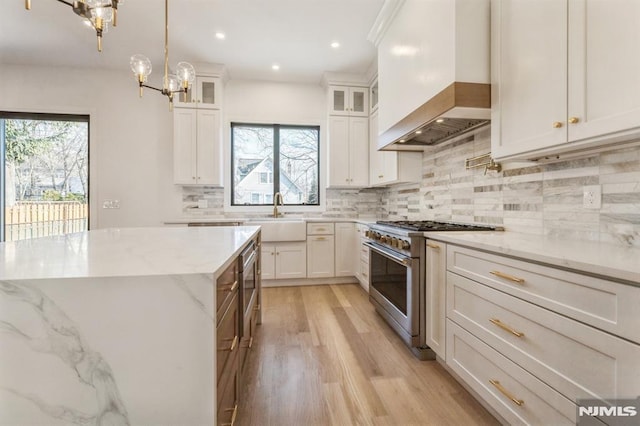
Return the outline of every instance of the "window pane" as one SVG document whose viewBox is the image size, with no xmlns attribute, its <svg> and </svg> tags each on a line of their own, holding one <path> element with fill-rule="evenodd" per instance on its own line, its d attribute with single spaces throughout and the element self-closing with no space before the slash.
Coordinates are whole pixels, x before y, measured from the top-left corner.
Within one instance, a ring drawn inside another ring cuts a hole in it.
<svg viewBox="0 0 640 426">
<path fill-rule="evenodd" d="M 75 121 L 72 116 L 67 116 L 71 121 L 53 119 L 53 115 L 42 115 L 43 119 L 19 118 L 0 118 L 0 137 L 4 138 L 0 143 L 0 147 L 4 147 L 5 164 L 0 166 L 5 168 L 5 181 L 0 183 L 0 192 L 4 193 L 5 214 L 3 226 L 5 241 L 11 241 L 83 231 L 88 229 L 88 156 L 89 128 L 88 117 L 81 116 Z"/>
<path fill-rule="evenodd" d="M 264 199 L 266 195 L 273 195 L 273 181 L 268 177 L 273 175 L 274 166 L 273 162 L 274 142 L 274 132 L 272 126 L 232 125 L 233 172 L 234 188 L 232 196 L 232 204 L 243 204 L 250 205 L 261 204 L 260 200 Z"/>
<path fill-rule="evenodd" d="M 293 128 L 281 127 L 280 132 L 280 191 L 283 196 L 284 204 L 318 204 L 318 184 L 319 130 L 315 128 Z"/>
</svg>

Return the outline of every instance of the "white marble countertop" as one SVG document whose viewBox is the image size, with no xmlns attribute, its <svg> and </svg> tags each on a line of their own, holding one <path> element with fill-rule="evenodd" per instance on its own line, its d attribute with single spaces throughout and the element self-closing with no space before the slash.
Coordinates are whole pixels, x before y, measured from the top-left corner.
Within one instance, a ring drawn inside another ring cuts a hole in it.
<svg viewBox="0 0 640 426">
<path fill-rule="evenodd" d="M 240 222 L 246 225 L 250 225 L 253 222 L 258 222 L 266 220 L 274 220 L 272 217 L 240 217 L 236 218 L 186 217 L 182 218 L 170 219 L 163 222 L 167 225 L 186 225 L 196 223 L 196 224 L 219 223 L 231 223 Z M 285 221 L 289 220 L 309 222 L 309 223 L 326 222 L 332 222 L 336 223 L 345 222 L 368 224 L 377 222 L 375 218 L 351 218 L 329 217 L 306 217 L 294 216 L 275 219 Z"/>
<path fill-rule="evenodd" d="M 0 280 L 88 277 L 104 277 L 189 274 L 198 273 L 216 274 L 245 247 L 248 241 L 259 232 L 259 226 L 237 226 L 233 227 L 193 227 L 119 228 L 95 230 L 78 233 L 13 242 L 0 243 Z"/>
<path fill-rule="evenodd" d="M 604 243 L 562 239 L 545 236 L 524 234 L 506 231 L 504 232 L 426 232 L 425 236 L 438 240 L 519 258 L 586 273 L 622 280 L 640 287 L 640 249 L 632 247 L 627 247 Z"/>
</svg>

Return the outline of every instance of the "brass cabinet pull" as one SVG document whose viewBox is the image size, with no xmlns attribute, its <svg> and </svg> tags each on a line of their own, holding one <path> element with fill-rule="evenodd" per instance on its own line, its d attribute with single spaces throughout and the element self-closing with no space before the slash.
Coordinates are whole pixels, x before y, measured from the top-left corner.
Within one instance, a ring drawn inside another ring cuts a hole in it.
<svg viewBox="0 0 640 426">
<path fill-rule="evenodd" d="M 223 426 L 233 426 L 236 420 L 238 405 L 236 403 L 232 409 L 226 409 L 223 411 L 228 412 L 233 411 L 230 423 L 224 423 L 220 425 Z"/>
<path fill-rule="evenodd" d="M 431 242 L 428 242 L 426 243 L 428 247 L 435 249 L 440 249 L 440 246 L 436 244 Z"/>
<path fill-rule="evenodd" d="M 317 231 L 324 231 L 327 229 L 325 228 L 317 228 Z"/>
<path fill-rule="evenodd" d="M 515 282 L 519 284 L 523 284 L 525 281 L 525 279 L 516 277 L 499 271 L 490 271 L 490 273 L 501 278 L 503 278 L 513 282 Z"/>
<path fill-rule="evenodd" d="M 224 352 L 225 351 L 233 352 L 236 347 L 238 343 L 238 337 L 236 334 L 233 339 L 230 347 L 226 349 L 221 349 L 220 351 Z"/>
<path fill-rule="evenodd" d="M 324 237 L 316 237 L 316 239 L 315 237 L 316 241 L 323 241 L 327 239 Z"/>
<path fill-rule="evenodd" d="M 235 280 L 233 284 L 219 287 L 224 291 L 232 292 L 235 291 L 238 287 L 238 280 Z"/>
<path fill-rule="evenodd" d="M 378 178 L 382 179 L 384 176 L 385 175 L 379 175 Z"/>
<path fill-rule="evenodd" d="M 248 344 L 248 348 L 252 348 L 253 341 L 253 337 L 251 337 Z"/>
<path fill-rule="evenodd" d="M 553 123 L 553 128 L 561 128 L 563 124 L 562 123 L 562 122 L 557 121 Z"/>
<path fill-rule="evenodd" d="M 578 117 L 570 117 L 568 120 L 569 123 L 572 124 L 576 124 L 580 121 Z"/>
<path fill-rule="evenodd" d="M 509 332 L 519 338 L 523 337 L 525 333 L 519 332 L 503 323 L 498 319 L 494 318 L 490 318 L 490 322 L 499 327 Z"/>
<path fill-rule="evenodd" d="M 261 305 L 259 304 L 254 307 L 254 311 L 259 311 L 261 307 Z"/>
<path fill-rule="evenodd" d="M 364 277 L 368 277 L 368 274 L 363 272 L 362 274 Z"/>
<path fill-rule="evenodd" d="M 514 403 L 519 406 L 522 406 L 524 403 L 524 401 L 516 398 L 511 394 L 501 385 L 499 381 L 495 380 L 489 380 L 490 383 L 499 390 L 502 394 L 508 398 Z"/>
</svg>

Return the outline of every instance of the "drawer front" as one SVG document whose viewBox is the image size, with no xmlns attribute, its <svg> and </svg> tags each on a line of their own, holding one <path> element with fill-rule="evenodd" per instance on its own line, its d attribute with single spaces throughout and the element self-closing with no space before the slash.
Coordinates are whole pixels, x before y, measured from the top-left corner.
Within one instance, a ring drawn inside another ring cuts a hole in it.
<svg viewBox="0 0 640 426">
<path fill-rule="evenodd" d="M 218 278 L 216 284 L 216 312 L 217 324 L 220 324 L 223 315 L 228 308 L 235 293 L 236 295 L 239 284 L 239 271 L 238 262 L 233 262 Z"/>
<path fill-rule="evenodd" d="M 511 425 L 529 424 L 540 425 L 575 425 L 576 415 L 576 406 L 566 398 L 503 356 L 451 321 L 447 319 L 447 348 L 446 353 L 448 366 L 458 375 Z"/>
<path fill-rule="evenodd" d="M 216 424 L 220 426 L 230 426 L 234 424 L 236 419 L 239 399 L 239 379 L 237 359 L 230 368 L 233 372 L 228 377 L 227 381 L 218 386 L 217 401 L 217 419 Z"/>
<path fill-rule="evenodd" d="M 369 260 L 369 249 L 367 245 L 361 244 L 360 249 L 360 258 L 364 261 L 368 262 Z"/>
<path fill-rule="evenodd" d="M 223 317 L 221 322 L 217 328 L 217 334 L 216 338 L 217 344 L 217 384 L 224 383 L 226 375 L 231 374 L 229 366 L 233 364 L 237 358 L 238 350 L 240 342 L 239 323 L 240 325 L 239 316 L 240 312 L 238 308 L 238 298 L 235 296 Z"/>
<path fill-rule="evenodd" d="M 307 223 L 307 235 L 334 235 L 334 223 Z"/>
<path fill-rule="evenodd" d="M 456 246 L 449 244 L 447 252 L 447 266 L 450 271 L 526 300 L 635 342 L 640 344 L 640 317 L 636 311 L 640 303 L 640 288 L 527 262 Z"/>
<path fill-rule="evenodd" d="M 513 361 L 575 402 L 576 398 L 596 398 L 607 399 L 640 395 L 640 346 L 611 335 L 449 272 L 447 276 L 447 316 L 487 344 Z"/>
<path fill-rule="evenodd" d="M 241 340 L 239 356 L 240 358 L 240 365 L 239 369 L 242 374 L 246 367 L 246 363 L 253 347 L 256 330 L 257 322 L 257 310 L 253 310 L 250 316 L 245 320 L 242 338 Z"/>
</svg>

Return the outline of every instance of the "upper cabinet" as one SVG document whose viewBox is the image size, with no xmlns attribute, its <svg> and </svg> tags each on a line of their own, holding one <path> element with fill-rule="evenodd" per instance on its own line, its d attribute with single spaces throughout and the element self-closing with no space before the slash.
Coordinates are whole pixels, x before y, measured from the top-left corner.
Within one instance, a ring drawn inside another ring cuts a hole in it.
<svg viewBox="0 0 640 426">
<path fill-rule="evenodd" d="M 203 109 L 220 109 L 222 104 L 222 85 L 221 78 L 209 76 L 197 76 L 196 80 L 191 89 L 187 94 L 185 100 L 182 94 L 173 102 L 176 107 L 183 107 Z"/>
<path fill-rule="evenodd" d="M 492 0 L 492 155 L 498 160 L 521 159 L 539 159 L 547 156 L 609 146 L 636 137 L 640 134 L 640 59 L 633 53 L 640 50 L 640 3 L 636 0 L 564 0 L 537 2 L 522 0 Z"/>
<path fill-rule="evenodd" d="M 378 79 L 376 78 L 371 85 L 369 90 L 370 108 L 370 113 L 372 114 L 377 111 L 378 107 L 379 92 L 378 87 Z"/>
<path fill-rule="evenodd" d="M 368 117 L 369 113 L 369 89 L 365 87 L 330 86 L 329 87 L 329 115 L 338 115 L 357 116 Z"/>
</svg>

